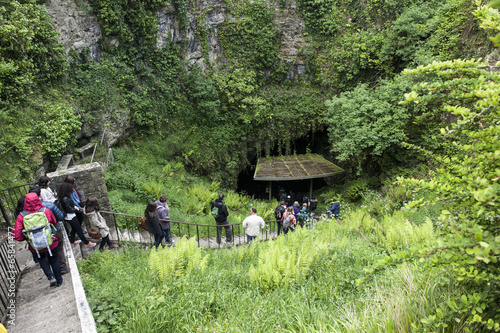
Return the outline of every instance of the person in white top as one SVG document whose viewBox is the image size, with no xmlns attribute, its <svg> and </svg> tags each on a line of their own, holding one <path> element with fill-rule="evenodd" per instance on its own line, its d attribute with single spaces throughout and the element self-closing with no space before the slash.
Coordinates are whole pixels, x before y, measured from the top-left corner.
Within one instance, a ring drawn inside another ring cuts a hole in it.
<svg viewBox="0 0 500 333">
<path fill-rule="evenodd" d="M 57 198 L 57 197 L 54 193 L 50 188 L 49 186 L 50 182 L 50 178 L 46 176 L 41 176 L 38 180 L 38 185 L 40 189 L 40 197 L 42 201 L 51 202 L 55 202 Z"/>
<path fill-rule="evenodd" d="M 247 243 L 251 242 L 253 240 L 259 235 L 260 229 L 264 228 L 265 227 L 265 223 L 263 219 L 259 216 L 258 217 L 256 208 L 252 207 L 250 210 L 250 216 L 246 217 L 243 222 L 242 225 L 246 230 L 247 239 Z"/>
</svg>

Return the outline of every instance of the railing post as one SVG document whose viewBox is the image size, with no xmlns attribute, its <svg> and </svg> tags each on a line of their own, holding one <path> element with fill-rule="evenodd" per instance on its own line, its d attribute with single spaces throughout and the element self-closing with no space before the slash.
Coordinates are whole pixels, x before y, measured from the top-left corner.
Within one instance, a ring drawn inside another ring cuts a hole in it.
<svg viewBox="0 0 500 333">
<path fill-rule="evenodd" d="M 11 226 L 8 216 L 7 212 L 5 211 L 1 198 L 0 201 L 0 209 L 3 216 L 5 220 L 6 226 L 9 227 Z"/>
<path fill-rule="evenodd" d="M 113 217 L 115 228 L 116 233 L 117 237 L 117 242 L 120 243 L 120 235 L 116 220 L 116 218 L 114 214 L 111 214 Z"/>
<path fill-rule="evenodd" d="M 200 247 L 200 241 L 199 230 L 199 226 L 197 225 L 196 224 L 197 236 L 198 247 Z"/>
</svg>

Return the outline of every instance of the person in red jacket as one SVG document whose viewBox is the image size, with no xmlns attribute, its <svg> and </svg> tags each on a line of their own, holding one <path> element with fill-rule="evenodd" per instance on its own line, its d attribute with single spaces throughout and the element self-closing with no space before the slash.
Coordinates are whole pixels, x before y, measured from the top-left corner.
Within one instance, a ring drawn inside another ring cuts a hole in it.
<svg viewBox="0 0 500 333">
<path fill-rule="evenodd" d="M 38 251 L 41 258 L 39 258 L 32 246 L 28 244 L 28 248 L 32 253 L 33 259 L 35 262 L 40 264 L 40 266 L 50 282 L 50 287 L 60 286 L 63 282 L 60 265 L 57 257 L 58 245 L 58 241 L 54 234 L 52 241 L 50 248 L 52 254 L 49 253 L 47 249 L 41 250 Z M 43 206 L 37 194 L 35 193 L 28 193 L 25 198 L 24 210 L 30 213 L 37 213 Z M 24 218 L 22 214 L 19 214 L 16 219 L 15 226 L 12 233 L 15 240 L 20 241 L 26 240 L 26 238 L 23 234 L 24 224 L 23 222 Z M 56 226 L 56 219 L 52 212 L 48 209 L 44 209 L 44 213 L 50 223 Z"/>
</svg>

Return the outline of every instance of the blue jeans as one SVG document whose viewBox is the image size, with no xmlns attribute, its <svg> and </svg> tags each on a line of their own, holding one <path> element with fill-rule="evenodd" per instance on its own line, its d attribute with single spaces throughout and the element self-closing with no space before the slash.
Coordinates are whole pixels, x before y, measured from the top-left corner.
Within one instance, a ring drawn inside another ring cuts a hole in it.
<svg viewBox="0 0 500 333">
<path fill-rule="evenodd" d="M 257 236 L 252 236 L 246 235 L 247 237 L 247 243 L 249 243 L 254 240 Z"/>
<path fill-rule="evenodd" d="M 154 245 L 157 249 L 158 247 L 161 243 L 161 242 L 165 235 L 164 234 L 164 233 L 160 234 L 157 235 L 156 233 L 155 236 L 154 234 L 155 240 L 155 241 Z"/>
<path fill-rule="evenodd" d="M 167 243 L 171 243 L 170 233 L 170 229 L 163 229 L 161 235 L 155 235 L 155 246 L 157 249 L 161 242 L 163 240 L 164 238 Z"/>
<path fill-rule="evenodd" d="M 163 236 L 165 240 L 167 243 L 171 243 L 170 230 L 171 229 L 164 229 L 163 232 Z"/>
<path fill-rule="evenodd" d="M 281 220 L 276 220 L 277 226 L 277 235 L 281 235 L 280 234 L 282 231 L 282 224 Z"/>
<path fill-rule="evenodd" d="M 216 221 L 216 223 L 217 235 L 216 240 L 219 245 L 221 242 L 221 238 L 222 230 L 223 226 L 225 228 L 226 236 L 226 242 L 228 243 L 232 242 L 232 235 L 231 228 L 228 221 L 227 220 L 223 222 L 220 222 Z"/>
</svg>

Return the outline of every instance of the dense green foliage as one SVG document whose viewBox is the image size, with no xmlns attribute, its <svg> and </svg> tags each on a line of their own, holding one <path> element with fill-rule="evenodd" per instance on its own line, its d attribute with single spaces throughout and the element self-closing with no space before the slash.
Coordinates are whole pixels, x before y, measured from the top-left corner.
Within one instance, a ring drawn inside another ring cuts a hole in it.
<svg viewBox="0 0 500 333">
<path fill-rule="evenodd" d="M 161 194 L 167 194 L 171 220 L 178 221 L 214 225 L 215 221 L 210 213 L 210 204 L 222 190 L 219 182 L 211 182 L 202 177 L 194 176 L 186 171 L 181 160 L 176 161 L 171 159 L 173 146 L 168 141 L 163 145 L 158 145 L 156 140 L 145 141 L 136 139 L 129 147 L 115 150 L 115 161 L 106 171 L 105 178 L 110 199 L 113 210 L 117 212 L 139 216 L 143 216 L 148 201 L 157 201 Z M 277 202 L 258 202 L 247 196 L 236 193 L 232 190 L 223 190 L 226 196 L 225 201 L 230 213 L 228 219 L 230 223 L 241 223 L 248 214 L 250 208 L 255 207 L 260 215 L 267 221 L 272 220 L 273 212 Z M 136 228 L 135 221 L 133 225 L 125 225 L 127 219 L 117 218 L 117 222 L 120 227 Z M 176 226 L 173 232 L 178 236 L 188 233 L 184 225 L 180 234 Z M 207 230 L 203 228 L 200 231 L 202 236 L 206 234 Z"/>
<path fill-rule="evenodd" d="M 85 284 L 100 331 L 147 330 L 151 332 L 169 330 L 232 332 L 246 331 L 250 325 L 253 331 L 346 331 L 382 327 L 387 331 L 403 329 L 432 311 L 434 306 L 448 299 L 458 300 L 461 290 L 445 288 L 442 283 L 452 278 L 439 270 L 421 272 L 409 266 L 384 273 L 367 273 L 365 268 L 382 259 L 387 249 L 382 243 L 375 246 L 352 231 L 359 221 L 354 216 L 351 223 L 340 225 L 334 221 L 321 223 L 315 230 L 301 229 L 270 242 L 263 243 L 255 242 L 250 246 L 243 246 L 233 250 L 209 251 L 196 248 L 193 242 L 182 243 L 180 247 L 147 252 L 129 248 L 121 253 L 96 254 L 81 264 Z M 395 235 L 402 239 L 408 230 L 413 230 L 411 225 L 399 229 Z M 418 239 L 407 239 L 397 247 L 404 250 Z M 373 285 L 356 283 L 364 277 L 376 280 Z M 120 294 L 127 294 L 127 298 L 115 297 L 117 282 L 120 287 Z M 429 240 L 433 238 L 432 229 L 421 237 Z M 419 290 L 429 290 L 418 298 Z"/>
<path fill-rule="evenodd" d="M 14 160 L 13 169 L 20 171 L 14 180 L 27 176 L 43 155 L 55 160 L 73 145 L 47 141 L 39 148 L 32 150 L 18 134 L 27 108 L 38 110 L 48 103 L 51 110 L 59 107 L 79 113 L 82 123 L 104 127 L 109 125 L 99 123 L 101 113 L 128 113 L 138 131 L 177 143 L 173 156 L 181 161 L 187 169 L 222 182 L 223 186 L 235 187 L 236 174 L 248 166 L 248 156 L 294 153 L 294 141 L 329 126 L 331 150 L 347 168 L 374 173 L 400 163 L 400 143 L 408 137 L 412 144 L 425 137 L 429 130 L 411 124 L 416 113 L 395 104 L 401 95 L 410 90 L 410 83 L 395 78 L 402 69 L 436 60 L 470 57 L 484 54 L 491 48 L 474 18 L 475 5 L 471 0 L 426 1 L 422 0 L 394 1 L 298 1 L 298 8 L 306 24 L 305 40 L 307 44 L 297 55 L 306 59 L 306 66 L 299 78 L 291 76 L 295 67 L 281 57 L 282 40 L 273 7 L 262 1 L 226 1 L 228 18 L 217 30 L 221 48 L 215 62 L 209 59 L 209 40 L 215 35 L 205 18 L 211 8 L 190 8 L 185 0 L 173 1 L 181 36 L 159 43 L 157 11 L 169 3 L 161 0 L 150 0 L 139 2 L 91 0 L 91 8 L 98 17 L 104 36 L 100 44 L 101 52 L 97 63 L 85 49 L 79 54 L 71 52 L 69 71 L 61 47 L 55 42 L 56 36 L 43 7 L 32 1 L 2 3 L 2 81 L 2 115 L 5 124 L 0 147 L 3 160 Z M 371 115 L 362 115 L 368 122 L 376 112 L 383 112 L 384 117 L 378 117 L 378 129 L 387 117 L 394 116 L 399 119 L 377 137 L 375 127 L 366 133 L 370 141 L 356 146 L 356 151 L 348 151 L 349 147 L 364 136 L 355 133 L 356 122 L 350 122 L 353 108 L 359 113 L 368 98 L 372 101 Z M 184 56 L 189 43 L 183 36 L 189 25 L 193 27 L 205 64 L 203 69 L 185 63 Z M 43 90 L 49 85 L 55 89 L 54 96 L 63 101 L 55 104 Z M 78 126 L 64 126 L 60 133 L 73 137 Z M 31 93 L 43 96 L 35 100 L 26 98 Z M 328 113 L 323 102 L 332 98 Z M 62 85 L 59 80 L 64 74 L 68 78 Z M 29 29 L 35 20 L 37 29 Z M 16 30 L 21 38 L 14 38 Z M 279 7 L 287 8 L 284 1 Z"/>
<path fill-rule="evenodd" d="M 45 8 L 34 1 L 0 1 L 0 124 L 0 159 L 2 163 L 2 172 L 0 178 L 0 183 L 4 188 L 24 180 L 30 176 L 36 164 L 40 162 L 43 155 L 48 155 L 49 158 L 58 158 L 73 141 L 74 132 L 80 125 L 74 106 L 67 99 L 65 92 L 54 88 L 67 67 L 65 55 L 61 45 L 56 42 L 57 34 L 54 30 Z"/>
<path fill-rule="evenodd" d="M 158 10 L 169 4 L 161 0 L 131 1 L 90 0 L 90 5 L 98 17 L 103 33 L 100 59 L 90 59 L 88 49 L 66 58 L 44 7 L 33 0 L 20 1 L 0 1 L 0 159 L 3 165 L 0 183 L 6 187 L 29 178 L 43 157 L 54 161 L 73 147 L 80 125 L 100 122 L 99 113 L 128 112 L 136 134 L 115 153 L 116 161 L 105 174 L 112 205 L 116 211 L 141 215 L 147 201 L 167 193 L 173 219 L 213 224 L 207 206 L 219 191 L 225 191 L 231 222 L 240 223 L 251 205 L 268 218 L 277 203 L 262 203 L 223 187 L 236 188 L 236 174 L 248 166 L 250 159 L 270 154 L 294 154 L 294 142 L 326 128 L 330 137 L 325 147 L 350 173 L 345 177 L 366 176 L 316 194 L 324 206 L 334 197 L 342 198 L 344 219 L 322 224 L 315 230 L 301 230 L 274 241 L 228 251 L 208 252 L 183 241 L 179 247 L 149 254 L 131 248 L 120 253 L 97 254 L 80 265 L 100 330 L 127 331 L 245 331 L 480 331 L 500 327 L 498 205 L 500 75 L 484 70 L 485 64 L 474 59 L 489 54 L 498 38 L 499 12 L 472 0 L 341 1 L 335 0 L 298 0 L 298 10 L 305 22 L 304 45 L 297 56 L 306 61 L 298 78 L 293 64 L 281 58 L 282 41 L 274 10 L 289 10 L 284 0 L 275 8 L 264 1 L 225 1 L 229 15 L 218 31 L 221 50 L 213 62 L 207 57 L 214 30 L 205 22 L 208 9 L 189 8 L 186 0 L 173 1 L 182 34 L 193 26 L 204 59 L 203 66 L 187 64 L 184 57 L 189 44 L 184 37 L 158 42 Z"/>
</svg>

